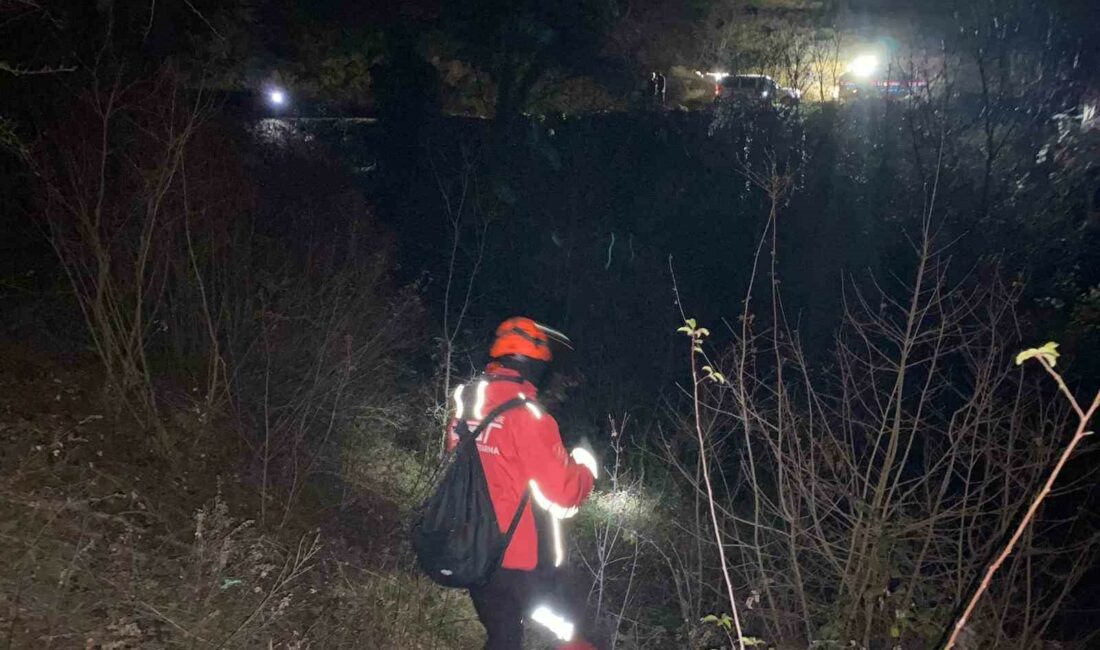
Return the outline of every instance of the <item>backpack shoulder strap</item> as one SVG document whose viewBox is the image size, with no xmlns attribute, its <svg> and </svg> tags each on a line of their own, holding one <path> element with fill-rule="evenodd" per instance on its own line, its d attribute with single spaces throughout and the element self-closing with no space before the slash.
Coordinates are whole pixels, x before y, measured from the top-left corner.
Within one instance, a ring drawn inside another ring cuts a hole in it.
<svg viewBox="0 0 1100 650">
<path fill-rule="evenodd" d="M 506 550 L 510 544 L 514 534 L 517 529 L 524 511 L 530 499 L 530 488 L 524 490 L 523 496 L 514 514 L 504 538 L 503 548 Z"/>
<path fill-rule="evenodd" d="M 505 533 L 501 550 L 501 557 L 497 563 L 497 567 L 503 559 L 503 554 L 510 544 L 517 529 L 530 498 L 530 491 L 528 487 L 524 492 L 520 502 Z M 531 403 L 526 397 L 516 397 L 494 408 L 482 421 L 474 431 L 474 439 L 497 417 L 507 411 Z"/>
<path fill-rule="evenodd" d="M 476 439 L 495 419 L 507 411 L 527 404 L 529 400 L 519 397 L 515 397 L 499 405 L 483 418 L 476 428 L 471 431 L 466 424 L 464 420 L 460 420 L 456 428 L 456 432 L 460 439 L 460 444 Z"/>
<path fill-rule="evenodd" d="M 498 417 L 507 411 L 526 405 L 529 400 L 519 397 L 515 397 L 499 405 L 491 411 L 484 418 L 475 429 L 473 433 L 475 438 L 479 435 Z"/>
<path fill-rule="evenodd" d="M 491 423 L 498 417 L 509 410 L 530 404 L 531 400 L 517 396 L 499 405 L 483 418 L 476 428 L 471 431 L 462 419 L 458 424 L 456 430 L 460 438 L 460 445 L 472 444 Z M 500 566 L 504 553 L 509 546 L 529 502 L 531 489 L 527 488 L 524 492 L 520 502 L 504 535 L 503 542 L 500 547 L 500 554 L 494 565 L 494 570 Z"/>
</svg>

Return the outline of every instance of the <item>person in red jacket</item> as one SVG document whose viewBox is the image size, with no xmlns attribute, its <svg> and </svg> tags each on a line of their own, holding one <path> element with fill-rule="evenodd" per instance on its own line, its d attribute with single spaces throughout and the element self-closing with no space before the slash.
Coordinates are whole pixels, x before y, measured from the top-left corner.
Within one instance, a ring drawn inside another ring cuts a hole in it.
<svg viewBox="0 0 1100 650">
<path fill-rule="evenodd" d="M 454 394 L 456 412 L 448 437 L 448 450 L 459 442 L 454 427 L 463 418 L 472 430 L 497 406 L 517 397 L 526 401 L 526 405 L 506 411 L 486 427 L 476 442 L 501 532 L 505 532 L 526 492 L 530 492 L 529 503 L 503 556 L 502 564 L 485 587 L 470 590 L 471 599 L 488 636 L 486 650 L 521 650 L 525 617 L 547 628 L 562 642 L 561 649 L 582 650 L 595 648 L 578 636 L 578 622 L 558 596 L 557 574 L 565 559 L 561 521 L 573 516 L 590 494 L 599 469 L 592 454 L 581 448 L 565 451 L 556 421 L 537 401 L 537 386 L 552 358 L 548 329 L 525 317 L 510 318 L 498 327 L 486 371 L 469 385 L 457 387 Z"/>
</svg>

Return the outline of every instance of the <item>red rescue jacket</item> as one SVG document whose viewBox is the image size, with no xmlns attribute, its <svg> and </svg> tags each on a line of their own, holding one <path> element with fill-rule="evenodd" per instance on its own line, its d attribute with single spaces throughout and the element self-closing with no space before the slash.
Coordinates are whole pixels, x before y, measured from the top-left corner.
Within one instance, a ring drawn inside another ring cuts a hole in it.
<svg viewBox="0 0 1100 650">
<path fill-rule="evenodd" d="M 484 376 L 455 391 L 457 416 L 465 419 L 472 431 L 479 423 L 482 417 L 504 402 L 520 396 L 527 399 L 528 405 L 509 410 L 490 423 L 478 439 L 477 444 L 501 532 L 506 532 L 525 491 L 531 486 L 533 494 L 504 556 L 502 566 L 510 569 L 535 570 L 539 557 L 539 538 L 532 509 L 542 507 L 557 517 L 568 516 L 590 495 L 594 480 L 590 471 L 573 460 L 563 447 L 557 422 L 536 402 L 537 390 L 530 382 L 521 381 L 516 371 L 491 363 Z M 448 450 L 452 450 L 459 440 L 454 431 L 457 418 L 452 420 L 447 443 Z M 560 544 L 560 529 L 554 529 L 554 543 Z"/>
</svg>

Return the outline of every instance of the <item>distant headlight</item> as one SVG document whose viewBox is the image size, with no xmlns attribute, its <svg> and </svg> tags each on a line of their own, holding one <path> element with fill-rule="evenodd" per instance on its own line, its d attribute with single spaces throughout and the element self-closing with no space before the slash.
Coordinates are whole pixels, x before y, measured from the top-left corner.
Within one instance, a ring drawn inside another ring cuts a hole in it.
<svg viewBox="0 0 1100 650">
<path fill-rule="evenodd" d="M 866 79 L 870 78 L 877 70 L 879 66 L 879 62 L 878 57 L 873 54 L 864 54 L 854 58 L 847 66 L 847 71 L 859 78 Z"/>
</svg>

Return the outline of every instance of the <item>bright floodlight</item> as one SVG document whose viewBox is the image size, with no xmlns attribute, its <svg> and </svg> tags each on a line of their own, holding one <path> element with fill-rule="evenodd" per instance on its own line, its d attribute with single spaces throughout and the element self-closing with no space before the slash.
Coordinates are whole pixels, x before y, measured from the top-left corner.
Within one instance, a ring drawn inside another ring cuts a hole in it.
<svg viewBox="0 0 1100 650">
<path fill-rule="evenodd" d="M 268 92 L 268 99 L 271 104 L 275 106 L 284 106 L 287 100 L 285 92 L 278 89 L 273 89 Z"/>
<path fill-rule="evenodd" d="M 877 70 L 879 63 L 878 58 L 872 54 L 866 54 L 855 57 L 848 65 L 848 70 L 856 76 L 864 78 L 870 77 Z"/>
</svg>

